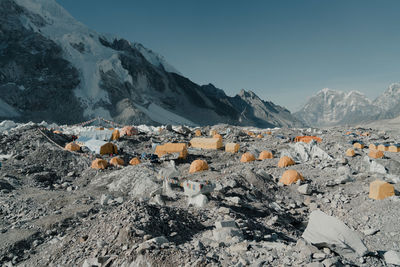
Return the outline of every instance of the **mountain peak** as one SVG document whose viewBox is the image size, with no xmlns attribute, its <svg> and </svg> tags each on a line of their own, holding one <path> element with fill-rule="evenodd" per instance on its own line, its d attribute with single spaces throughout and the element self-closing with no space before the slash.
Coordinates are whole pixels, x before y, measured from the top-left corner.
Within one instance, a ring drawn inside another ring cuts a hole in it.
<svg viewBox="0 0 400 267">
<path fill-rule="evenodd" d="M 259 98 L 253 91 L 249 90 L 241 89 L 238 95 L 242 98 Z"/>
</svg>

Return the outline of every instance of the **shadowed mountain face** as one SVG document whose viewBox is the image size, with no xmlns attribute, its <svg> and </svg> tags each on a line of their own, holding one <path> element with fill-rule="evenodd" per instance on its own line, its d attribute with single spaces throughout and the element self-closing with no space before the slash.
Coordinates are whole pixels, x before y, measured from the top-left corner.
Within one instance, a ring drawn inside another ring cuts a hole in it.
<svg viewBox="0 0 400 267">
<path fill-rule="evenodd" d="M 263 101 L 252 92 L 242 91 L 234 97 L 230 97 L 212 85 L 199 86 L 183 76 L 161 56 L 137 43 L 131 43 L 123 39 L 98 34 L 77 21 L 53 0 L 0 0 L 0 117 L 23 121 L 29 120 L 38 121 L 44 120 L 60 123 L 73 123 L 100 116 L 123 123 L 174 124 L 202 125 L 224 123 L 264 127 L 278 126 L 283 127 L 301 126 L 300 122 L 291 115 L 289 111 L 270 102 Z"/>
<path fill-rule="evenodd" d="M 365 122 L 369 122 L 377 120 L 393 118 L 400 115 L 400 84 L 392 84 L 385 92 L 373 101 L 369 100 L 366 96 L 359 92 L 353 91 L 348 93 L 327 89 L 323 89 L 314 96 L 302 107 L 304 108 L 293 114 L 307 125 L 316 126 L 328 126 L 352 124 L 357 124 Z"/>
</svg>

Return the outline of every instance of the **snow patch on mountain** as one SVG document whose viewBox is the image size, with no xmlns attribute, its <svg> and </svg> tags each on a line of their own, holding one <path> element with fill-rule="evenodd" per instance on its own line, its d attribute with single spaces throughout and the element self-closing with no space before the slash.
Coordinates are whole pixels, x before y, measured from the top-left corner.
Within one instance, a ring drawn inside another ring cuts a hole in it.
<svg viewBox="0 0 400 267">
<path fill-rule="evenodd" d="M 181 74 L 178 70 L 167 62 L 164 57 L 153 51 L 143 46 L 142 44 L 138 43 L 134 43 L 133 45 L 146 59 L 148 61 L 155 66 L 163 69 L 168 72 L 171 72 L 182 75 Z"/>
<path fill-rule="evenodd" d="M 139 110 L 143 112 L 152 119 L 152 120 L 161 124 L 185 125 L 190 126 L 195 126 L 196 124 L 191 121 L 180 116 L 165 109 L 160 106 L 153 103 L 151 103 L 147 108 L 143 106 L 141 106 L 137 104 L 135 105 Z"/>
</svg>

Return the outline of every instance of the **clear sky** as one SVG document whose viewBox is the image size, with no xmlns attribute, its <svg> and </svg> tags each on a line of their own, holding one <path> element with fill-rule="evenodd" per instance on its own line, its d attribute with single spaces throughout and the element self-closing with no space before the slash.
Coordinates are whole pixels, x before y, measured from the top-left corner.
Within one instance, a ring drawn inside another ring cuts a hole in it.
<svg viewBox="0 0 400 267">
<path fill-rule="evenodd" d="M 162 55 L 184 75 L 196 83 L 205 84 L 211 83 L 224 90 L 229 95 L 235 95 L 242 88 L 252 90 L 262 98 L 284 106 L 293 111 L 306 102 L 308 97 L 325 87 L 344 91 L 357 90 L 374 99 L 392 83 L 400 81 L 400 0 L 334 0 L 278 0 L 274 1 L 262 0 L 243 1 L 235 0 L 138 0 L 83 0 L 56 0 L 63 6 L 78 20 L 100 33 L 111 33 L 131 41 L 139 42 Z"/>
</svg>

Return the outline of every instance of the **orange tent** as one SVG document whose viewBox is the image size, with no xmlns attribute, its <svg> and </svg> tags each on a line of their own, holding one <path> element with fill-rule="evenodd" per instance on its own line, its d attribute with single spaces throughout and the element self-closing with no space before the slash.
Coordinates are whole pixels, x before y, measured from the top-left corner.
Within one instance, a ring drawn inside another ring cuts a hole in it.
<svg viewBox="0 0 400 267">
<path fill-rule="evenodd" d="M 91 168 L 96 169 L 103 169 L 107 168 L 108 165 L 107 161 L 106 161 L 102 159 L 96 159 L 94 160 L 93 160 L 91 164 Z"/>
<path fill-rule="evenodd" d="M 314 136 L 297 136 L 296 138 L 295 136 L 294 142 L 302 142 L 309 143 L 313 140 L 314 140 L 319 143 L 322 142 L 322 139 L 318 137 Z"/>
<path fill-rule="evenodd" d="M 371 158 L 375 158 L 375 159 L 384 157 L 384 153 L 382 151 L 376 150 L 370 150 L 369 154 L 367 155 Z"/>
<path fill-rule="evenodd" d="M 299 180 L 305 181 L 302 175 L 298 172 L 295 170 L 288 170 L 284 172 L 281 179 L 280 178 L 280 182 L 286 185 L 289 185 L 295 183 Z"/>
<path fill-rule="evenodd" d="M 243 154 L 240 160 L 242 162 L 248 162 L 255 161 L 255 156 L 249 152 L 247 152 Z"/>
<path fill-rule="evenodd" d="M 72 143 L 68 143 L 65 147 L 65 150 L 74 151 L 78 151 L 80 150 L 80 146 L 78 144 L 71 142 Z"/>
<path fill-rule="evenodd" d="M 283 156 L 282 159 L 281 157 L 278 163 L 278 167 L 283 168 L 288 166 L 295 165 L 295 163 L 293 159 L 287 156 Z"/>
<path fill-rule="evenodd" d="M 354 149 L 349 148 L 346 152 L 346 154 L 345 152 L 346 156 L 350 157 L 354 157 L 355 156 L 355 152 Z"/>
<path fill-rule="evenodd" d="M 221 135 L 220 134 L 216 134 L 212 137 L 215 138 L 217 138 L 222 141 L 223 139 Z"/>
<path fill-rule="evenodd" d="M 267 159 L 271 159 L 273 158 L 273 154 L 269 151 L 262 151 L 259 155 L 258 159 L 261 160 Z"/>
<path fill-rule="evenodd" d="M 118 129 L 115 129 L 112 134 L 112 140 L 118 140 L 120 137 L 120 133 Z"/>
<path fill-rule="evenodd" d="M 209 168 L 207 162 L 203 160 L 196 160 L 192 162 L 190 166 L 189 173 L 193 173 L 202 171 L 210 169 Z"/>
<path fill-rule="evenodd" d="M 129 163 L 131 165 L 137 165 L 141 163 L 138 157 L 134 157 L 136 158 L 132 158 Z"/>
<path fill-rule="evenodd" d="M 123 166 L 125 164 L 123 159 L 122 159 L 118 157 L 113 157 L 112 159 L 111 157 L 110 163 L 111 165 L 116 166 Z"/>
</svg>

